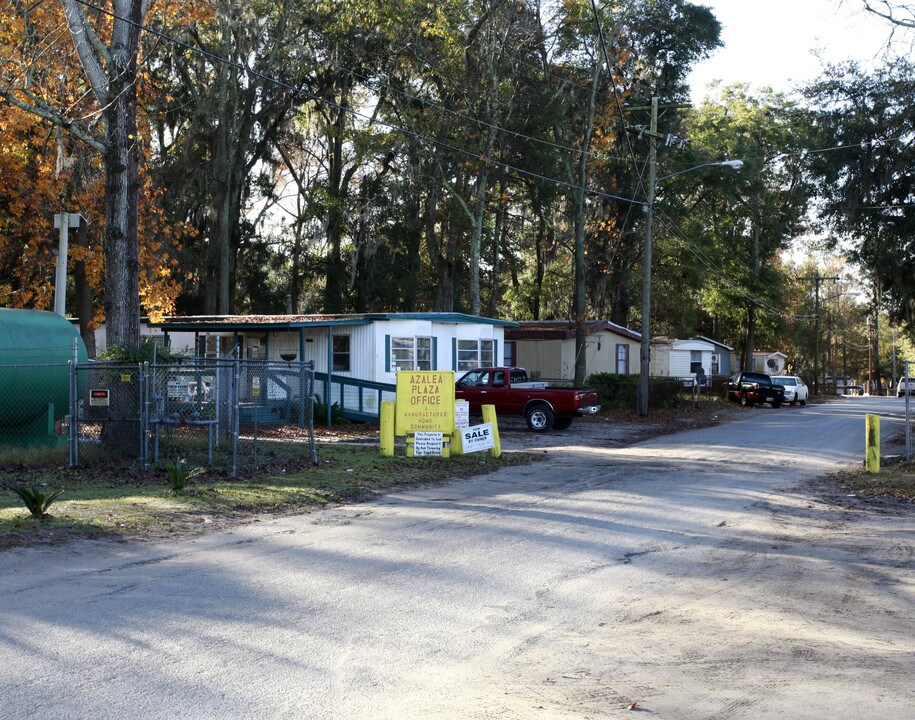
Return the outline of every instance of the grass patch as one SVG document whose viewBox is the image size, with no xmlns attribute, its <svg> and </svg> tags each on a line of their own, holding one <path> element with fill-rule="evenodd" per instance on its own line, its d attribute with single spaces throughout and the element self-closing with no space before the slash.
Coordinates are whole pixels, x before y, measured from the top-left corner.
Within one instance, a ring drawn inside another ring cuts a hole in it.
<svg viewBox="0 0 915 720">
<path fill-rule="evenodd" d="M 862 470 L 843 474 L 839 481 L 840 488 L 844 492 L 862 497 L 895 499 L 910 502 L 915 502 L 915 463 L 902 463 L 891 465 L 883 465 L 879 474 L 868 473 Z"/>
<path fill-rule="evenodd" d="M 0 548 L 63 541 L 74 537 L 154 538 L 189 536 L 205 528 L 241 522 L 261 513 L 297 512 L 362 499 L 396 488 L 432 483 L 491 472 L 502 467 L 530 462 L 537 456 L 511 452 L 496 460 L 483 453 L 449 458 L 382 458 L 374 446 L 328 445 L 319 448 L 319 464 L 315 466 L 302 457 L 301 449 L 294 453 L 280 444 L 263 453 L 265 460 L 260 468 L 247 470 L 237 479 L 209 471 L 188 480 L 182 494 L 173 494 L 170 475 L 164 467 L 146 471 L 100 463 L 73 470 L 59 465 L 0 467 Z M 40 520 L 32 518 L 12 489 L 24 483 L 46 491 L 62 488 L 66 491 L 51 508 L 50 517 Z"/>
</svg>

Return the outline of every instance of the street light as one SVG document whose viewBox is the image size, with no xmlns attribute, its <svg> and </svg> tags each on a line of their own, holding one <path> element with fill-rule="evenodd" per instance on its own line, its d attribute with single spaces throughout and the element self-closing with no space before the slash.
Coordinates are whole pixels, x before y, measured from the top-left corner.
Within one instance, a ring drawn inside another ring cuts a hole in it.
<svg viewBox="0 0 915 720">
<path fill-rule="evenodd" d="M 657 178 L 655 182 L 660 182 L 669 178 L 696 170 L 701 168 L 717 166 L 724 167 L 729 167 L 735 170 L 743 168 L 744 162 L 738 158 L 734 160 L 728 160 L 724 161 L 703 163 L 684 170 Z"/>
<path fill-rule="evenodd" d="M 642 307 L 640 353 L 640 375 L 638 399 L 640 417 L 647 417 L 649 413 L 648 393 L 649 389 L 650 316 L 650 294 L 652 258 L 653 209 L 656 187 L 658 182 L 706 167 L 729 167 L 735 170 L 742 169 L 744 162 L 738 159 L 703 163 L 690 168 L 657 178 L 656 173 L 656 142 L 652 136 L 649 163 L 648 196 L 644 209 L 646 213 L 646 231 L 643 268 Z M 657 102 L 653 97 L 653 105 Z"/>
</svg>

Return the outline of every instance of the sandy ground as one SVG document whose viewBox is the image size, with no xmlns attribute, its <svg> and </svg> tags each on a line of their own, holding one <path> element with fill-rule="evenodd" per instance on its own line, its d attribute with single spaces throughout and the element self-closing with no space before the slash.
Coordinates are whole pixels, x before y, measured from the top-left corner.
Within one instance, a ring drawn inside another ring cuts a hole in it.
<svg viewBox="0 0 915 720">
<path fill-rule="evenodd" d="M 640 715 L 661 718 L 910 718 L 915 707 L 911 678 L 915 667 L 913 555 L 915 532 L 909 505 L 867 504 L 822 493 L 811 484 L 826 473 L 861 462 L 865 411 L 885 415 L 885 437 L 897 430 L 893 401 L 867 398 L 804 408 L 757 409 L 735 422 L 620 447 L 601 425 L 541 437 L 505 428 L 505 445 L 546 450 L 546 461 L 304 516 L 272 519 L 176 545 L 113 546 L 99 542 L 0 553 L 0 713 L 1 717 L 288 718 L 607 718 Z"/>
</svg>

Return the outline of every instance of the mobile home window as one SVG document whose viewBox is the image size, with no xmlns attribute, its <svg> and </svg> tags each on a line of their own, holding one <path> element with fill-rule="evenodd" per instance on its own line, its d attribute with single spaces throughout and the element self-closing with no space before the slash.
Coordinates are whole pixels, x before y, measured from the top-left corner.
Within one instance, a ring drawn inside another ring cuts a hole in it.
<svg viewBox="0 0 915 720">
<path fill-rule="evenodd" d="M 702 363 L 702 356 L 701 351 L 692 350 L 690 353 L 690 373 L 697 374 L 704 374 Z"/>
<path fill-rule="evenodd" d="M 629 374 L 629 346 L 625 344 L 616 344 L 616 374 L 625 375 Z"/>
<path fill-rule="evenodd" d="M 472 369 L 476 367 L 492 367 L 495 365 L 494 360 L 494 350 L 495 342 L 492 340 L 457 340 L 457 371 L 464 371 Z"/>
<path fill-rule="evenodd" d="M 503 348 L 503 361 L 504 365 L 510 367 L 516 365 L 516 343 L 513 341 L 505 341 Z"/>
<path fill-rule="evenodd" d="M 391 337 L 391 354 L 396 370 L 412 370 L 425 371 L 432 370 L 432 339 L 428 337 Z"/>
<path fill-rule="evenodd" d="M 347 335 L 333 336 L 333 366 L 332 368 L 334 372 L 350 372 L 350 336 Z"/>
</svg>

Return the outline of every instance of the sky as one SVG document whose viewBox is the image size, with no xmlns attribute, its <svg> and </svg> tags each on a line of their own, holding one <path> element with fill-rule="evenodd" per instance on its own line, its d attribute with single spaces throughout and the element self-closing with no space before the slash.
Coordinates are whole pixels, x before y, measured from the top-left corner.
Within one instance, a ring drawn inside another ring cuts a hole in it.
<svg viewBox="0 0 915 720">
<path fill-rule="evenodd" d="M 890 26 L 884 21 L 864 11 L 862 0 L 693 0 L 697 4 L 709 6 L 722 24 L 722 39 L 724 46 L 709 59 L 698 64 L 690 76 L 693 103 L 698 102 L 707 94 L 706 85 L 713 80 L 721 80 L 726 84 L 748 82 L 755 91 L 766 85 L 788 93 L 793 84 L 810 80 L 818 76 L 825 63 L 854 59 L 865 63 L 879 59 L 890 32 Z"/>
</svg>

